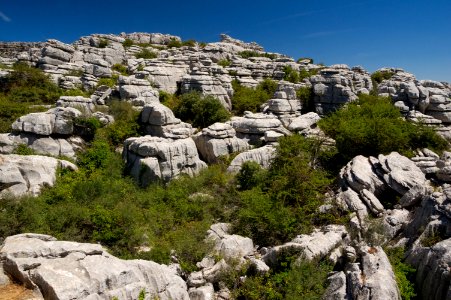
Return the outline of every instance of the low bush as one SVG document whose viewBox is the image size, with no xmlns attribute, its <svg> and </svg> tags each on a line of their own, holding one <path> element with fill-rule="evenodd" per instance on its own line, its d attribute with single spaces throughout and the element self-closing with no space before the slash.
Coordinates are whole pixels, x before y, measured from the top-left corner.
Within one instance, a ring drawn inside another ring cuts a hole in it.
<svg viewBox="0 0 451 300">
<path fill-rule="evenodd" d="M 153 59 L 158 57 L 157 53 L 153 52 L 146 48 L 144 48 L 139 52 L 135 54 L 135 57 L 139 59 L 141 58 L 144 59 Z"/>
<path fill-rule="evenodd" d="M 109 41 L 106 39 L 100 39 L 98 44 L 98 48 L 105 48 L 109 45 Z"/>
<path fill-rule="evenodd" d="M 394 248 L 388 248 L 384 249 L 388 257 L 393 269 L 398 287 L 400 291 L 401 297 L 404 300 L 415 299 L 417 295 L 414 282 L 415 278 L 416 270 L 411 266 L 403 262 L 404 258 L 404 249 L 401 247 L 396 247 Z"/>
<path fill-rule="evenodd" d="M 283 70 L 284 72 L 284 80 L 294 83 L 298 83 L 300 81 L 300 77 L 299 72 L 294 69 L 290 66 L 286 65 L 288 66 L 284 66 Z"/>
<path fill-rule="evenodd" d="M 182 42 L 178 40 L 173 38 L 173 39 L 170 40 L 167 45 L 168 48 L 173 48 L 171 47 L 180 48 L 182 46 Z"/>
<path fill-rule="evenodd" d="M 346 215 L 338 209 L 324 214 L 318 213 L 318 207 L 323 204 L 323 196 L 332 182 L 327 173 L 318 166 L 313 165 L 316 157 L 322 151 L 318 144 L 312 140 L 308 140 L 299 135 L 280 138 L 276 156 L 267 172 L 260 172 L 254 165 L 248 165 L 237 175 L 237 180 L 241 189 L 252 187 L 252 189 L 240 192 L 240 208 L 236 215 L 234 226 L 236 233 L 251 237 L 256 244 L 263 246 L 278 244 L 288 241 L 298 234 L 309 233 L 313 227 L 331 223 L 345 223 Z"/>
<path fill-rule="evenodd" d="M 387 80 L 391 78 L 395 73 L 390 71 L 377 71 L 371 74 L 371 79 L 378 84 L 380 84 L 383 80 Z"/>
<path fill-rule="evenodd" d="M 134 45 L 134 44 L 133 40 L 126 38 L 128 39 L 125 39 L 123 43 L 122 42 L 123 47 L 127 49 L 128 48 L 129 48 Z"/>
<path fill-rule="evenodd" d="M 243 58 L 247 59 L 253 57 L 264 57 L 269 58 L 272 60 L 278 57 L 277 56 L 277 55 L 272 53 L 260 52 L 255 51 L 251 50 L 245 50 L 238 53 L 238 55 L 239 55 Z"/>
<path fill-rule="evenodd" d="M 218 99 L 210 95 L 205 96 L 195 91 L 180 95 L 180 102 L 174 109 L 175 115 L 184 121 L 192 123 L 193 126 L 203 128 L 207 127 L 216 122 L 225 122 L 230 118 L 230 114 L 222 105 Z"/>
<path fill-rule="evenodd" d="M 380 154 L 385 154 L 395 151 L 399 152 L 404 155 L 411 156 L 416 148 L 429 148 L 439 152 L 447 148 L 448 143 L 434 132 L 433 128 L 408 122 L 403 119 L 398 109 L 391 104 L 391 99 L 365 95 L 360 95 L 357 102 L 349 103 L 344 107 L 337 111 L 322 119 L 318 124 L 328 135 L 336 140 L 336 144 L 339 151 L 346 161 L 358 155 L 371 156 L 376 156 Z"/>
<path fill-rule="evenodd" d="M 303 115 L 304 114 L 310 112 L 314 112 L 315 110 L 314 97 L 313 87 L 302 87 L 296 90 L 296 97 L 301 101 L 302 107 L 301 111 Z"/>
<path fill-rule="evenodd" d="M 277 83 L 274 81 L 269 79 L 265 79 L 254 89 L 242 85 L 236 80 L 232 81 L 232 85 L 234 92 L 232 99 L 232 111 L 237 115 L 242 115 L 244 111 L 248 111 L 257 112 L 262 104 L 272 98 L 277 88 Z"/>
<path fill-rule="evenodd" d="M 227 59 L 222 59 L 218 61 L 217 64 L 225 68 L 230 66 L 231 65 L 231 61 Z"/>
<path fill-rule="evenodd" d="M 114 75 L 110 78 L 100 78 L 97 83 L 97 87 L 104 85 L 110 87 L 114 87 L 117 83 L 117 81 L 119 77 L 120 76 Z"/>
<path fill-rule="evenodd" d="M 315 69 L 307 70 L 303 68 L 301 68 L 299 72 L 299 81 L 303 81 L 303 80 L 308 78 L 310 77 L 318 74 L 318 69 Z"/>
<path fill-rule="evenodd" d="M 128 69 L 127 66 L 120 64 L 115 64 L 112 66 L 112 70 L 116 71 L 125 76 L 129 75 Z"/>
</svg>

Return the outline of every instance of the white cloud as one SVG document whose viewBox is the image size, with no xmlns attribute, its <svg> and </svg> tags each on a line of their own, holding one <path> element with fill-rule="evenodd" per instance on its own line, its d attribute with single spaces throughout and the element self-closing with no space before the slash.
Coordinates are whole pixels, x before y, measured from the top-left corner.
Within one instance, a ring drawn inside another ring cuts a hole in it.
<svg viewBox="0 0 451 300">
<path fill-rule="evenodd" d="M 2 12 L 0 10 L 0 19 L 4 21 L 5 22 L 11 22 L 11 19 L 6 15 Z"/>
</svg>

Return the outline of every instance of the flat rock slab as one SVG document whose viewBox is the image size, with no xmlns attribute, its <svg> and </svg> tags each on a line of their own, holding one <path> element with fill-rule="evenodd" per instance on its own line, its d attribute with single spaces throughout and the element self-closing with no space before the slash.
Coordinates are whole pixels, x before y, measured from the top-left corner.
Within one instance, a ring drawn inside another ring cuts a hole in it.
<svg viewBox="0 0 451 300">
<path fill-rule="evenodd" d="M 21 234 L 6 238 L 0 251 L 0 257 L 2 258 L 5 272 L 16 280 L 24 284 L 27 288 L 39 291 L 45 299 L 109 299 L 116 297 L 120 299 L 137 299 L 141 291 L 145 291 L 146 295 L 160 299 L 185 300 L 189 299 L 186 285 L 182 278 L 175 274 L 175 271 L 164 265 L 160 265 L 152 261 L 136 260 L 121 260 L 109 254 L 99 244 L 93 244 L 59 241 L 49 235 L 31 234 Z"/>
</svg>

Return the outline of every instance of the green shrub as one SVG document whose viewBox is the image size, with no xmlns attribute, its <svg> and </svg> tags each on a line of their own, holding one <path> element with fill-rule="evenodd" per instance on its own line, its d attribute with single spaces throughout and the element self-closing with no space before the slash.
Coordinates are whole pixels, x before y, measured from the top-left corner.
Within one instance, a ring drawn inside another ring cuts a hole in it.
<svg viewBox="0 0 451 300">
<path fill-rule="evenodd" d="M 173 38 L 168 42 L 167 47 L 170 48 L 174 47 L 176 48 L 180 48 L 182 46 L 182 42 L 174 38 Z"/>
<path fill-rule="evenodd" d="M 262 183 L 266 174 L 259 164 L 253 161 L 248 161 L 243 164 L 239 172 L 236 176 L 237 181 L 241 190 L 248 190 L 253 188 L 257 186 Z"/>
<path fill-rule="evenodd" d="M 122 42 L 123 47 L 127 49 L 128 48 L 129 48 L 134 45 L 134 44 L 133 40 L 126 38 L 128 39 L 125 39 L 123 43 Z"/>
<path fill-rule="evenodd" d="M 75 89 L 63 90 L 61 95 L 64 96 L 81 96 L 89 98 L 90 94 L 82 89 L 78 88 L 73 88 Z"/>
<path fill-rule="evenodd" d="M 4 133 L 11 132 L 11 126 L 13 122 L 21 116 L 34 112 L 40 112 L 48 109 L 44 107 L 35 106 L 31 106 L 27 103 L 21 102 L 15 102 L 11 101 L 6 97 L 0 95 L 0 133 Z"/>
<path fill-rule="evenodd" d="M 300 77 L 299 72 L 294 69 L 290 66 L 286 65 L 288 66 L 284 66 L 284 70 L 283 68 L 284 74 L 284 80 L 294 83 L 298 83 L 300 81 Z"/>
<path fill-rule="evenodd" d="M 303 68 L 301 68 L 299 74 L 299 81 L 303 81 L 303 80 L 308 78 L 310 77 L 318 74 L 318 69 L 315 69 L 307 70 Z"/>
<path fill-rule="evenodd" d="M 114 146 L 118 146 L 126 139 L 130 137 L 137 136 L 141 136 L 142 134 L 140 126 L 138 122 L 139 116 L 139 112 L 133 109 L 133 106 L 129 102 L 121 101 L 112 101 L 109 106 L 109 113 L 115 118 L 115 122 L 102 129 L 99 134 L 101 134 L 104 138 L 108 140 L 110 144 Z"/>
<path fill-rule="evenodd" d="M 276 300 L 288 299 L 292 300 L 303 299 L 307 299 L 312 300 L 321 299 L 327 287 L 327 277 L 329 272 L 332 271 L 332 265 L 322 262 L 300 260 L 296 263 L 292 260 L 297 257 L 289 256 L 281 260 L 276 268 L 277 272 L 273 270 L 264 275 L 248 276 L 240 286 L 232 291 L 232 295 L 236 299 L 257 300 L 261 299 Z"/>
<path fill-rule="evenodd" d="M 391 78 L 395 73 L 390 71 L 377 71 L 371 74 L 371 79 L 378 84 L 380 84 L 383 80 L 387 80 Z"/>
<path fill-rule="evenodd" d="M 291 239 L 297 234 L 308 233 L 314 225 L 319 226 L 331 223 L 343 223 L 346 219 L 341 211 L 335 211 L 324 214 L 318 213 L 318 207 L 323 204 L 323 195 L 328 189 L 332 181 L 324 170 L 314 165 L 315 157 L 321 149 L 314 141 L 306 139 L 299 135 L 280 138 L 276 156 L 269 169 L 264 176 L 254 176 L 255 171 L 244 171 L 238 175 L 239 180 L 243 180 L 246 186 L 246 180 L 250 177 L 253 186 L 252 190 L 240 192 L 240 209 L 236 214 L 236 218 L 233 224 L 237 233 L 251 237 L 257 245 L 271 245 L 283 243 Z M 246 178 L 243 174 L 252 173 Z"/>
<path fill-rule="evenodd" d="M 100 39 L 98 44 L 98 48 L 105 48 L 109 45 L 109 41 L 107 39 L 101 38 L 103 39 Z"/>
<path fill-rule="evenodd" d="M 29 147 L 28 145 L 24 144 L 20 144 L 15 148 L 14 153 L 20 155 L 34 155 L 36 154 L 34 150 Z"/>
<path fill-rule="evenodd" d="M 274 81 L 269 79 L 265 79 L 254 89 L 242 85 L 236 80 L 232 81 L 232 85 L 234 92 L 232 99 L 232 109 L 234 114 L 241 115 L 246 111 L 257 112 L 262 104 L 272 98 L 277 88 L 277 83 Z"/>
<path fill-rule="evenodd" d="M 24 63 L 16 63 L 13 67 L 13 71 L 8 75 L 0 80 L 0 89 L 11 102 L 23 102 L 39 104 L 42 103 L 55 103 L 61 94 L 61 90 L 45 73 L 38 69 L 31 67 Z"/>
<path fill-rule="evenodd" d="M 146 48 L 144 48 L 139 52 L 135 54 L 135 57 L 139 59 L 141 58 L 144 59 L 153 59 L 158 57 L 157 53 L 153 52 Z"/>
<path fill-rule="evenodd" d="M 395 151 L 408 156 L 412 155 L 414 149 L 426 147 L 440 152 L 447 148 L 447 142 L 436 134 L 432 128 L 422 125 L 418 125 L 405 121 L 402 117 L 398 109 L 394 107 L 389 99 L 365 95 L 360 95 L 357 102 L 351 103 L 325 118 L 321 120 L 318 124 L 329 136 L 335 139 L 338 150 L 345 160 L 351 159 L 357 155 L 372 156 L 376 156 L 380 154 L 385 154 Z"/>
<path fill-rule="evenodd" d="M 278 56 L 275 54 L 263 52 L 259 52 L 251 50 L 245 50 L 238 53 L 238 55 L 239 55 L 243 58 L 247 59 L 253 57 L 266 57 L 272 59 L 270 60 L 274 60 Z"/>
<path fill-rule="evenodd" d="M 174 110 L 176 107 L 180 105 L 180 97 L 175 94 L 171 94 L 167 92 L 160 90 L 159 93 L 159 101 L 164 105 L 168 107 L 172 110 Z"/>
<path fill-rule="evenodd" d="M 84 74 L 84 71 L 79 69 L 80 70 L 70 70 L 67 74 L 66 72 L 65 76 L 69 76 L 80 77 Z"/>
<path fill-rule="evenodd" d="M 103 126 L 102 125 L 98 119 L 94 117 L 81 117 L 74 120 L 74 130 L 76 134 L 81 136 L 82 137 L 87 141 L 92 141 L 96 133 L 97 129 L 98 129 Z"/>
<path fill-rule="evenodd" d="M 217 64 L 225 68 L 230 66 L 231 65 L 231 61 L 227 59 L 222 59 L 218 61 Z"/>
<path fill-rule="evenodd" d="M 125 66 L 121 64 L 115 64 L 112 66 L 112 70 L 116 71 L 125 76 L 129 75 L 128 69 L 127 66 Z"/>
<path fill-rule="evenodd" d="M 394 248 L 388 248 L 384 249 L 389 259 L 394 271 L 397 284 L 401 294 L 401 299 L 406 300 L 415 299 L 417 295 L 414 284 L 416 271 L 413 267 L 403 262 L 404 256 L 404 249 L 401 247 Z"/>
<path fill-rule="evenodd" d="M 189 93 L 183 94 L 180 98 L 180 102 L 178 106 L 174 108 L 175 115 L 184 121 L 191 122 L 193 126 L 203 128 L 207 127 L 216 122 L 226 122 L 230 117 L 230 113 L 224 108 L 219 100 L 210 95 L 205 96 L 200 94 L 199 92 L 194 91 Z"/>
<path fill-rule="evenodd" d="M 186 40 L 182 42 L 182 46 L 184 46 L 195 47 L 197 43 L 195 40 L 189 39 L 191 40 Z"/>
<path fill-rule="evenodd" d="M 104 85 L 110 87 L 114 87 L 117 83 L 118 77 L 120 76 L 114 75 L 110 78 L 100 78 L 97 83 L 97 87 Z"/>
<path fill-rule="evenodd" d="M 302 104 L 302 108 L 301 110 L 302 114 L 315 111 L 314 96 L 313 87 L 302 87 L 296 90 L 296 97 L 300 100 Z"/>
</svg>

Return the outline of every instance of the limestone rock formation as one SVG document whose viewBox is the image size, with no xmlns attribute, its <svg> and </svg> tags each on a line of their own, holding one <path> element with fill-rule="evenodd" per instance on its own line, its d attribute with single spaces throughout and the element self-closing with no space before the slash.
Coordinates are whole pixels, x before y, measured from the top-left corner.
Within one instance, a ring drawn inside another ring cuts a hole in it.
<svg viewBox="0 0 451 300">
<path fill-rule="evenodd" d="M 74 170 L 74 172 L 78 168 L 73 164 L 67 161 L 56 159 L 51 157 L 32 155 L 27 156 L 19 155 L 0 155 L 0 198 L 11 197 L 19 197 L 25 195 L 30 195 L 37 196 L 44 187 L 50 187 L 55 184 L 58 168 Z"/>
<path fill-rule="evenodd" d="M 201 170 L 206 167 L 205 163 L 199 159 L 196 147 L 193 138 L 175 139 L 147 136 L 137 137 L 127 139 L 124 143 L 123 157 L 132 176 L 143 186 L 147 186 L 152 182 L 158 180 L 167 181 L 181 174 L 193 175 L 198 173 Z"/>
<path fill-rule="evenodd" d="M 189 299 L 186 285 L 182 278 L 165 265 L 160 265 L 151 261 L 137 260 L 121 260 L 109 254 L 99 244 L 85 244 L 73 242 L 59 241 L 49 235 L 33 234 L 21 234 L 6 238 L 0 249 L 0 254 L 5 272 L 14 279 L 24 284 L 27 288 L 38 290 L 45 299 L 111 299 L 115 297 L 119 299 L 137 299 L 142 290 L 148 298 L 156 297 L 160 299 L 185 300 Z"/>
<path fill-rule="evenodd" d="M 272 160 L 275 156 L 276 152 L 276 148 L 272 145 L 268 145 L 258 148 L 249 150 L 241 153 L 236 156 L 232 161 L 229 166 L 227 170 L 229 172 L 238 172 L 241 168 L 244 162 L 251 161 L 257 162 L 261 167 L 266 168 L 270 166 Z"/>
<path fill-rule="evenodd" d="M 145 105 L 141 113 L 141 122 L 147 126 L 145 128 L 147 133 L 151 135 L 165 138 L 178 139 L 185 139 L 191 137 L 195 131 L 190 124 L 181 121 L 180 119 L 176 118 L 172 111 L 169 108 L 158 102 L 156 102 L 149 104 Z"/>
<path fill-rule="evenodd" d="M 250 149 L 250 145 L 245 140 L 237 138 L 235 130 L 228 124 L 220 123 L 216 123 L 204 129 L 193 137 L 199 152 L 204 160 L 208 163 L 212 163 L 217 162 L 219 157 L 238 152 L 242 152 Z"/>
</svg>

